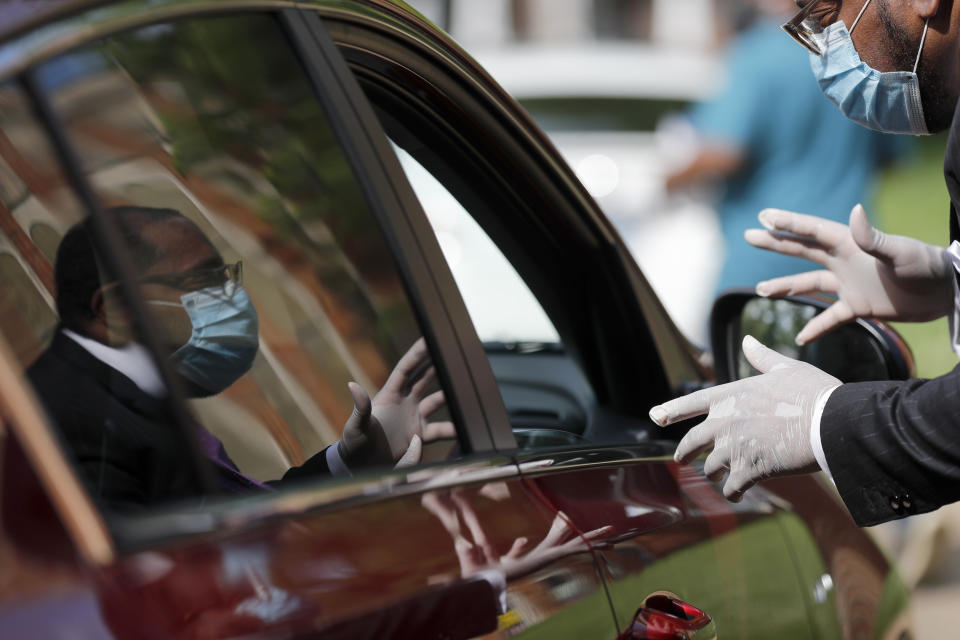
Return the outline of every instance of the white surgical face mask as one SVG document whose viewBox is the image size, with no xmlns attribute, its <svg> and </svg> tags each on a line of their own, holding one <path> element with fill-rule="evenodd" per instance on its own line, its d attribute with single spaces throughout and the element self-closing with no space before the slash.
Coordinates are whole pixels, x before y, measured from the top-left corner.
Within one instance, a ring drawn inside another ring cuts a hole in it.
<svg viewBox="0 0 960 640">
<path fill-rule="evenodd" d="M 252 365 L 258 349 L 258 316 L 249 296 L 242 286 L 231 282 L 222 287 L 211 287 L 181 295 L 181 304 L 158 301 L 148 301 L 154 304 L 169 306 L 183 306 L 192 324 L 192 332 L 188 342 L 174 352 L 171 357 L 181 375 L 211 395 L 221 392 L 247 372 Z"/>
<path fill-rule="evenodd" d="M 928 135 L 921 99 L 916 69 L 927 33 L 929 18 L 925 26 L 913 71 L 882 72 L 875 70 L 862 61 L 854 46 L 851 35 L 870 0 L 867 1 L 849 31 L 841 20 L 826 28 L 821 36 L 822 56 L 810 55 L 811 66 L 822 91 L 841 111 L 846 117 L 868 128 L 884 132 L 920 135 Z"/>
</svg>

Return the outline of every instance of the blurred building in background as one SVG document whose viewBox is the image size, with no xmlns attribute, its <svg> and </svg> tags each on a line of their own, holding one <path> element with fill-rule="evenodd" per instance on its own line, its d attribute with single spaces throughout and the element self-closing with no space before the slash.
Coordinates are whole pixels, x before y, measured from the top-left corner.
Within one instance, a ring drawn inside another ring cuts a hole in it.
<svg viewBox="0 0 960 640">
<path fill-rule="evenodd" d="M 737 0 L 486 0 L 482 3 L 471 0 L 413 0 L 411 4 L 440 26 L 452 34 L 470 50 L 477 46 L 515 42 L 538 43 L 557 41 L 629 40 L 664 47 L 691 47 L 711 50 L 723 36 L 728 16 L 736 15 L 740 10 Z"/>
<path fill-rule="evenodd" d="M 714 284 L 723 260 L 723 242 L 713 207 L 716 195 L 711 185 L 678 195 L 665 192 L 665 176 L 696 154 L 696 133 L 678 116 L 716 91 L 725 79 L 721 51 L 728 38 L 748 17 L 744 0 L 424 0 L 413 0 L 412 5 L 449 32 L 521 103 L 546 132 L 618 230 L 650 282 L 680 328 L 697 343 L 707 344 L 705 321 L 713 298 Z"/>
</svg>

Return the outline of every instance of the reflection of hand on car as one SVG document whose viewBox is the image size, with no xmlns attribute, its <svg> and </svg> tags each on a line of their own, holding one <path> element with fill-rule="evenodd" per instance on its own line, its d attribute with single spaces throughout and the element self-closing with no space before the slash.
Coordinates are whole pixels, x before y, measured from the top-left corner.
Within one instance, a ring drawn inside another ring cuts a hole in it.
<svg viewBox="0 0 960 640">
<path fill-rule="evenodd" d="M 923 321 L 935 319 L 950 312 L 953 304 L 951 275 L 953 271 L 944 249 L 902 236 L 884 234 L 871 225 L 862 206 L 858 205 L 850 212 L 850 226 L 812 216 L 767 208 L 758 216 L 766 229 L 750 229 L 745 235 L 747 241 L 756 247 L 811 260 L 823 265 L 826 269 L 773 279 L 756 285 L 758 295 L 775 297 L 820 292 L 834 294 L 839 298 L 829 309 L 813 318 L 797 336 L 798 345 L 809 342 L 838 325 L 859 317 L 906 321 Z"/>
<path fill-rule="evenodd" d="M 427 392 L 435 380 L 436 374 L 424 339 L 420 337 L 400 359 L 384 385 L 372 400 L 366 391 L 356 382 L 348 383 L 356 407 L 347 421 L 338 447 L 340 455 L 349 467 L 379 464 L 395 464 L 399 467 L 416 465 L 420 460 L 422 445 L 437 440 L 455 438 L 455 427 L 450 421 L 428 423 L 427 419 L 445 406 L 443 391 Z"/>
<path fill-rule="evenodd" d="M 527 575 L 563 557 L 588 551 L 592 542 L 609 534 L 613 530 L 609 525 L 579 535 L 563 512 L 556 514 L 546 535 L 533 549 L 527 550 L 529 540 L 525 537 L 516 538 L 506 552 L 502 556 L 490 541 L 473 506 L 462 491 L 456 490 L 451 492 L 426 492 L 421 499 L 422 505 L 439 519 L 452 538 L 463 578 L 487 572 L 497 572 L 509 580 Z M 472 542 L 461 530 L 461 520 L 466 525 Z"/>
</svg>

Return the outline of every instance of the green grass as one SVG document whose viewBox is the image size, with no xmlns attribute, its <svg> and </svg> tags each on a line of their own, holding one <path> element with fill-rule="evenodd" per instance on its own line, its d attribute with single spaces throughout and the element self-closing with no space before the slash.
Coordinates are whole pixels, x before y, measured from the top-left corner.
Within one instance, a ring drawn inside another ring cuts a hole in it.
<svg viewBox="0 0 960 640">
<path fill-rule="evenodd" d="M 872 211 L 875 222 L 886 232 L 909 236 L 934 244 L 945 246 L 949 241 L 949 199 L 943 177 L 942 165 L 946 141 L 946 134 L 918 139 L 915 153 L 910 158 L 884 173 L 877 186 Z M 922 377 L 935 377 L 952 369 L 959 362 L 950 348 L 946 318 L 928 323 L 895 323 L 894 327 L 901 333 L 913 351 L 917 364 L 918 375 Z"/>
</svg>

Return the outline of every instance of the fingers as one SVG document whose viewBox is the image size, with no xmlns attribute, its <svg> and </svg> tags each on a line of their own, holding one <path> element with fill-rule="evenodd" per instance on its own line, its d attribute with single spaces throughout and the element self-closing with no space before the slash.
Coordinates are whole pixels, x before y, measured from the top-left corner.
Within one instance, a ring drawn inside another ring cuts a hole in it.
<svg viewBox="0 0 960 640">
<path fill-rule="evenodd" d="M 863 207 L 859 204 L 852 209 L 850 216 L 850 230 L 856 244 L 865 252 L 884 262 L 891 262 L 895 259 L 894 250 L 887 235 L 875 228 L 869 221 Z"/>
<path fill-rule="evenodd" d="M 421 504 L 438 518 L 444 527 L 453 537 L 460 537 L 460 524 L 456 509 L 452 504 L 448 494 L 440 494 L 431 491 L 424 494 L 421 499 Z"/>
<path fill-rule="evenodd" d="M 787 255 L 807 259 L 825 265 L 829 257 L 828 251 L 822 246 L 812 240 L 797 236 L 787 235 L 783 232 L 757 229 L 748 229 L 744 234 L 745 240 L 754 247 Z"/>
<path fill-rule="evenodd" d="M 508 486 L 504 481 L 486 483 L 477 493 L 495 502 L 501 502 L 507 499 L 511 496 L 510 490 Z"/>
<path fill-rule="evenodd" d="M 411 388 L 412 393 L 415 398 L 421 398 L 425 396 L 428 388 L 436 379 L 436 369 L 431 364 L 414 383 Z"/>
<path fill-rule="evenodd" d="M 360 385 L 352 381 L 347 384 L 354 403 L 354 409 L 347 421 L 344 427 L 344 437 L 349 433 L 366 434 L 369 430 L 371 419 L 372 407 L 370 398 L 366 391 Z"/>
<path fill-rule="evenodd" d="M 515 539 L 509 551 L 499 559 L 504 562 L 518 559 L 521 556 L 527 545 L 528 541 L 527 537 L 520 537 Z"/>
<path fill-rule="evenodd" d="M 547 548 L 561 544 L 567 540 L 573 535 L 574 531 L 570 524 L 568 517 L 563 511 L 558 511 L 555 516 L 550 528 L 547 534 L 537 548 Z"/>
<path fill-rule="evenodd" d="M 758 215 L 758 219 L 766 230 L 773 232 L 781 231 L 796 235 L 818 244 L 828 249 L 838 246 L 845 240 L 847 231 L 845 225 L 819 217 L 777 209 L 769 208 L 761 211 Z"/>
<path fill-rule="evenodd" d="M 428 443 L 443 440 L 451 440 L 456 439 L 456 429 L 452 422 L 447 421 L 445 422 L 436 422 L 427 424 L 423 430 L 423 442 Z"/>
<path fill-rule="evenodd" d="M 758 283 L 756 287 L 756 293 L 761 296 L 768 297 L 780 297 L 792 295 L 800 295 L 818 292 L 838 294 L 840 283 L 836 276 L 829 270 L 818 270 L 799 274 L 772 279 Z"/>
<path fill-rule="evenodd" d="M 612 533 L 615 528 L 611 525 L 607 525 L 584 533 L 582 537 L 590 541 L 604 537 Z"/>
<path fill-rule="evenodd" d="M 701 453 L 706 450 L 714 446 L 715 432 L 715 421 L 707 420 L 702 423 L 692 428 L 681 440 L 678 444 L 674 456 L 674 460 L 680 464 L 687 464 Z"/>
<path fill-rule="evenodd" d="M 422 441 L 419 435 L 414 434 L 406 451 L 397 462 L 393 468 L 400 469 L 417 465 L 420 462 L 422 453 Z"/>
<path fill-rule="evenodd" d="M 714 395 L 724 386 L 703 389 L 682 397 L 674 399 L 652 408 L 649 413 L 650 418 L 657 424 L 662 427 L 693 417 L 708 413 Z"/>
<path fill-rule="evenodd" d="M 847 304 L 842 300 L 834 303 L 823 312 L 811 319 L 799 333 L 796 338 L 796 343 L 801 346 L 818 338 L 839 325 L 853 320 L 856 316 Z"/>
<path fill-rule="evenodd" d="M 743 338 L 742 347 L 743 353 L 750 364 L 755 368 L 762 373 L 766 373 L 779 366 L 787 366 L 795 364 L 797 361 L 781 354 L 767 347 L 756 340 L 753 336 L 748 335 Z"/>
<path fill-rule="evenodd" d="M 454 544 L 455 552 L 461 564 L 461 570 L 469 572 L 485 565 L 485 560 L 482 556 L 482 552 L 472 543 L 463 536 L 457 536 L 454 540 Z"/>
<path fill-rule="evenodd" d="M 451 493 L 452 499 L 459 509 L 462 518 L 468 529 L 475 544 L 479 545 L 490 559 L 496 557 L 494 550 L 486 535 L 479 518 L 471 503 L 463 492 L 459 491 L 455 491 Z"/>
<path fill-rule="evenodd" d="M 391 383 L 395 384 L 398 388 L 402 388 L 412 381 L 414 376 L 418 371 L 429 359 L 429 352 L 426 345 L 425 339 L 421 337 L 413 343 L 406 353 L 399 360 L 390 375 L 386 386 L 391 386 Z"/>
<path fill-rule="evenodd" d="M 748 474 L 734 470 L 730 475 L 723 487 L 723 493 L 726 499 L 732 502 L 740 502 L 745 492 L 750 488 L 756 484 L 756 480 Z"/>
<path fill-rule="evenodd" d="M 428 418 L 446 406 L 444 392 L 441 390 L 429 395 L 420 402 L 419 407 L 420 414 L 424 418 Z"/>
<path fill-rule="evenodd" d="M 723 449 L 714 449 L 705 461 L 703 469 L 704 475 L 713 482 L 718 482 L 722 479 L 724 474 L 729 470 L 730 465 L 729 454 L 727 450 Z"/>
</svg>

